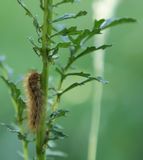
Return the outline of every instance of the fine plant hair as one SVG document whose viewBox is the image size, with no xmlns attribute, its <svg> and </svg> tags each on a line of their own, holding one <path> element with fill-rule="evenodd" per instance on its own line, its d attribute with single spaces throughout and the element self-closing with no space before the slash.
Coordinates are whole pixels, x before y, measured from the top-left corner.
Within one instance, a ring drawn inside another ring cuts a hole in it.
<svg viewBox="0 0 143 160">
<path fill-rule="evenodd" d="M 9 68 L 5 63 L 4 58 L 0 56 L 0 77 L 8 87 L 10 91 L 13 104 L 15 107 L 16 116 L 15 125 L 10 125 L 3 123 L 0 124 L 6 127 L 13 133 L 17 134 L 18 139 L 22 142 L 23 148 L 23 153 L 21 154 L 24 160 L 36 159 L 37 160 L 45 160 L 51 157 L 65 156 L 64 152 L 55 151 L 53 143 L 56 143 L 56 140 L 64 139 L 66 135 L 57 123 L 59 118 L 64 116 L 68 113 L 68 109 L 59 108 L 60 101 L 63 95 L 75 88 L 83 85 L 89 82 L 94 81 L 105 84 L 108 82 L 101 77 L 92 75 L 83 71 L 79 71 L 73 68 L 74 63 L 83 57 L 88 56 L 92 53 L 96 54 L 96 50 L 103 50 L 112 46 L 108 44 L 102 44 L 99 46 L 88 46 L 87 44 L 88 40 L 92 39 L 95 35 L 100 35 L 104 29 L 124 23 L 136 22 L 136 20 L 132 18 L 101 19 L 95 20 L 92 27 L 88 29 L 80 29 L 75 25 L 68 27 L 65 25 L 61 25 L 62 21 L 79 18 L 86 15 L 86 11 L 82 10 L 76 13 L 65 13 L 64 15 L 60 16 L 55 15 L 56 8 L 64 4 L 71 5 L 71 3 L 78 3 L 73 0 L 63 0 L 59 1 L 51 0 L 39 0 L 39 8 L 41 9 L 43 16 L 42 20 L 38 20 L 37 18 L 25 4 L 22 0 L 16 0 L 24 10 L 28 16 L 32 19 L 33 25 L 37 34 L 37 41 L 36 41 L 29 37 L 34 52 L 39 58 L 39 62 L 42 62 L 42 67 L 39 72 L 38 69 L 27 73 L 24 76 L 24 84 L 25 96 L 22 95 L 22 91 L 18 87 L 16 83 L 12 81 L 9 72 Z M 64 81 L 70 77 L 73 77 L 73 83 L 72 83 L 64 89 Z M 58 83 L 52 84 L 50 83 L 49 78 L 54 76 L 56 73 Z M 33 156 L 30 152 L 29 147 L 30 142 L 35 146 L 35 153 Z M 62 49 L 66 49 L 65 53 L 67 58 L 64 64 L 62 62 Z M 75 76 L 82 77 L 83 80 L 79 82 L 74 81 Z M 23 87 L 23 82 L 20 83 Z"/>
</svg>

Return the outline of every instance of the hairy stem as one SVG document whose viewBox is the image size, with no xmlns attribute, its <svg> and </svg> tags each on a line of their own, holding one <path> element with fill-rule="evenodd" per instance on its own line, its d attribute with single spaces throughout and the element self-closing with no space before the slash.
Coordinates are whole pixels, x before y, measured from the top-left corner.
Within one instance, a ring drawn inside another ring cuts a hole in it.
<svg viewBox="0 0 143 160">
<path fill-rule="evenodd" d="M 36 146 L 37 160 L 44 160 L 46 159 L 45 148 L 43 146 L 44 141 L 45 137 L 46 129 L 45 123 L 46 125 L 46 113 L 47 109 L 46 108 L 47 104 L 48 90 L 48 76 L 49 78 L 48 69 L 49 69 L 48 56 L 49 53 L 47 51 L 50 46 L 50 40 L 49 42 L 48 37 L 50 37 L 52 28 L 51 26 L 52 12 L 52 0 L 44 0 L 43 7 L 44 7 L 43 9 L 44 13 L 43 18 L 42 35 L 42 57 L 43 67 L 41 77 L 41 86 L 43 94 L 44 100 L 43 109 L 40 122 L 39 128 L 37 132 L 36 142 Z"/>
</svg>

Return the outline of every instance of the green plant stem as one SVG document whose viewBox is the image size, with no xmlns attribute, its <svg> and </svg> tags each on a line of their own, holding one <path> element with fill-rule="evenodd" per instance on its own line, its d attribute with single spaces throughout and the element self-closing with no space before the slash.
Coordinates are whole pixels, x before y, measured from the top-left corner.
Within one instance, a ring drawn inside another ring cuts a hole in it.
<svg viewBox="0 0 143 160">
<path fill-rule="evenodd" d="M 29 159 L 28 156 L 28 146 L 27 142 L 23 141 L 22 144 L 23 144 L 23 148 L 24 160 L 28 160 Z"/>
<path fill-rule="evenodd" d="M 55 100 L 52 106 L 53 107 L 51 107 L 53 112 L 57 110 L 55 109 L 57 109 L 60 102 L 60 97 L 57 95 Z M 63 80 L 62 75 L 59 83 L 58 90 L 61 90 L 63 82 Z"/>
<path fill-rule="evenodd" d="M 76 58 L 70 57 L 70 58 L 68 62 L 64 68 L 63 73 L 64 74 L 65 74 L 74 62 L 74 60 L 75 62 L 77 58 L 78 60 L 78 55 Z M 60 102 L 60 98 L 57 94 L 57 96 L 52 106 L 52 111 L 55 111 L 57 109 Z M 58 86 L 58 90 L 61 90 L 63 82 L 64 82 L 64 79 L 62 75 L 61 76 L 60 81 Z M 79 49 L 80 51 L 80 48 L 76 48 L 74 51 L 74 53 L 78 52 Z M 86 42 L 88 39 L 84 41 L 83 44 L 86 43 Z"/>
<path fill-rule="evenodd" d="M 28 142 L 27 142 L 23 140 L 22 139 L 23 152 L 24 160 L 28 160 L 29 159 L 28 152 Z M 23 128 L 21 124 L 19 124 L 21 134 L 22 133 L 23 135 Z"/>
<path fill-rule="evenodd" d="M 20 108 L 16 102 L 14 101 L 12 101 L 13 105 L 15 108 L 16 113 L 17 117 L 17 120 L 20 131 L 21 134 L 24 134 L 24 130 L 23 132 L 24 129 L 22 125 L 22 120 L 21 122 L 22 118 L 21 120 L 22 116 L 21 118 L 18 113 L 18 108 Z M 23 154 L 24 160 L 29 160 L 28 144 L 28 142 L 24 140 L 21 140 L 23 150 Z"/>
<path fill-rule="evenodd" d="M 46 125 L 45 127 L 46 121 L 46 113 L 47 109 L 46 108 L 47 104 L 48 90 L 48 78 L 49 76 L 48 72 L 49 68 L 48 57 L 48 53 L 47 51 L 50 46 L 50 42 L 48 39 L 49 36 L 50 38 L 52 27 L 51 28 L 52 10 L 52 0 L 44 0 L 43 7 L 44 14 L 43 18 L 42 35 L 42 57 L 43 67 L 41 75 L 41 87 L 43 94 L 44 101 L 42 114 L 41 115 L 40 123 L 39 127 L 37 131 L 36 142 L 36 148 L 37 160 L 45 160 L 46 158 L 46 153 L 45 149 L 43 145 L 45 137 L 46 129 Z"/>
<path fill-rule="evenodd" d="M 57 109 L 60 102 L 60 96 L 57 95 L 55 100 L 52 106 L 53 107 L 51 107 L 53 112 L 57 110 L 55 109 Z M 60 80 L 58 87 L 58 91 L 60 91 L 62 87 L 64 80 L 63 75 L 61 75 Z M 64 75 L 70 67 L 73 62 L 74 61 L 69 61 L 65 67 L 63 73 Z M 76 49 L 75 53 L 77 51 Z"/>
</svg>

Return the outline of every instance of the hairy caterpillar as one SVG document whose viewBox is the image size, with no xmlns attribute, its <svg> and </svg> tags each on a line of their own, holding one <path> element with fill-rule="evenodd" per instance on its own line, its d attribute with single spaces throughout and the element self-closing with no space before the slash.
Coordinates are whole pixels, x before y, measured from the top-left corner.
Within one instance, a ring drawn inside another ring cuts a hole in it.
<svg viewBox="0 0 143 160">
<path fill-rule="evenodd" d="M 38 129 L 41 117 L 43 105 L 43 97 L 41 89 L 40 78 L 40 74 L 35 71 L 33 71 L 29 73 L 26 77 L 24 82 L 25 90 L 26 90 L 27 104 L 28 117 L 29 125 L 30 129 L 35 132 Z"/>
</svg>

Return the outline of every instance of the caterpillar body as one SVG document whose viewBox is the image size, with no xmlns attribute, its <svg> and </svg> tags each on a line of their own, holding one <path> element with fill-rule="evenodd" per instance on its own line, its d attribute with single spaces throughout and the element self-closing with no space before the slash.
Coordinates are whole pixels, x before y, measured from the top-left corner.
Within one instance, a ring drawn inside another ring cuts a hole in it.
<svg viewBox="0 0 143 160">
<path fill-rule="evenodd" d="M 40 74 L 35 71 L 33 71 L 29 73 L 26 77 L 24 85 L 26 90 L 27 104 L 28 117 L 29 125 L 30 129 L 35 132 L 39 127 L 39 125 L 41 117 L 43 105 L 43 97 L 41 87 L 40 80 L 40 76 L 41 78 Z"/>
</svg>

